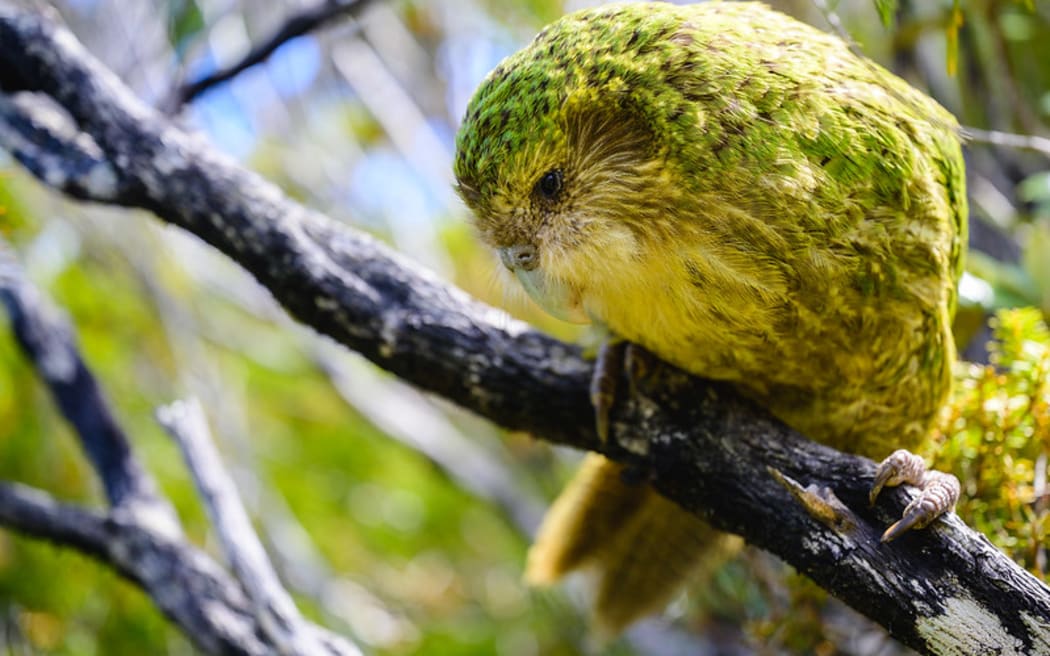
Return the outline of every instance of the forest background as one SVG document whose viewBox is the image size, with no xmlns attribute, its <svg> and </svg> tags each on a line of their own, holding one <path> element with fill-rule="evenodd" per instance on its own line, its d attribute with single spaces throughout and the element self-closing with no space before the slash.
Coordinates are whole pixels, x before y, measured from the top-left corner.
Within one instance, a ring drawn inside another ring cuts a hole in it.
<svg viewBox="0 0 1050 656">
<path fill-rule="evenodd" d="M 0 150 L 0 232 L 33 282 L 70 316 L 83 355 L 103 386 L 142 461 L 173 503 L 191 542 L 221 552 L 177 447 L 154 419 L 154 408 L 184 397 L 200 398 L 224 458 L 277 569 L 305 613 L 378 654 L 572 654 L 584 648 L 580 589 L 532 593 L 519 580 L 529 534 L 580 456 L 518 434 L 506 433 L 444 402 L 423 395 L 355 355 L 295 324 L 252 277 L 194 237 L 132 211 L 69 202 L 43 187 Z M 500 59 L 525 44 L 542 25 L 588 2 L 466 0 L 364 2 L 323 27 L 285 42 L 264 61 L 190 99 L 178 94 L 183 85 L 236 61 L 307 5 L 294 2 L 69 0 L 52 4 L 77 37 L 141 97 L 308 206 L 370 233 L 475 296 L 564 340 L 580 340 L 580 330 L 551 318 L 500 285 L 493 257 L 476 243 L 451 184 L 454 129 L 475 86 Z M 819 3 L 797 0 L 770 4 L 825 30 L 845 29 L 861 51 L 926 90 L 976 131 L 967 151 L 973 242 L 959 331 L 970 360 L 987 361 L 985 319 L 1002 307 L 1033 307 L 1050 313 L 1050 169 L 1044 136 L 1050 123 L 1050 4 L 1041 2 L 842 2 L 833 8 L 842 28 L 830 24 Z M 881 630 L 792 574 L 774 557 L 752 548 L 718 567 L 663 618 L 648 623 L 606 652 L 669 654 L 716 647 L 794 652 L 897 653 L 900 649 Z M 194 648 L 138 588 L 74 551 L 4 531 L 0 533 L 0 647 L 14 654 L 188 654 Z M 988 431 L 946 430 L 940 457 L 960 472 L 977 506 L 970 521 L 1045 579 L 1046 454 L 1050 446 L 1050 417 L 1046 421 L 1047 338 L 1034 313 L 1007 317 L 1006 344 L 996 354 L 1028 368 L 1004 387 L 995 370 L 973 370 L 971 396 L 1006 392 L 984 421 L 1016 430 L 994 441 Z M 45 489 L 61 499 L 98 507 L 105 495 L 77 441 L 9 330 L 0 330 L 0 477 Z M 990 488 L 1007 491 L 989 502 L 981 495 Z"/>
</svg>

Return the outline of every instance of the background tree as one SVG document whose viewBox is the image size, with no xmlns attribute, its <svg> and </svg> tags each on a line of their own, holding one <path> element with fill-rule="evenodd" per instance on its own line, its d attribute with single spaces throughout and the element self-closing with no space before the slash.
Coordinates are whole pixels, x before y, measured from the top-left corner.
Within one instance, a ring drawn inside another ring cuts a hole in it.
<svg viewBox="0 0 1050 656">
<path fill-rule="evenodd" d="M 572 459 L 518 434 L 501 442 L 490 426 L 445 404 L 436 404 L 293 324 L 249 276 L 197 240 L 129 212 L 67 203 L 49 193 L 12 165 L 0 177 L 3 228 L 37 285 L 46 288 L 73 317 L 86 358 L 96 370 L 147 469 L 155 474 L 193 543 L 209 544 L 209 528 L 173 445 L 151 420 L 152 408 L 188 394 L 202 398 L 240 489 L 282 574 L 308 614 L 350 634 L 368 650 L 392 653 L 573 653 L 579 648 L 579 621 L 561 594 L 529 595 L 517 581 L 527 534 Z M 576 336 L 516 299 L 503 299 L 488 254 L 475 249 L 450 188 L 451 136 L 465 101 L 484 72 L 566 8 L 554 4 L 378 3 L 347 10 L 327 28 L 284 43 L 265 62 L 202 94 L 179 111 L 179 80 L 195 80 L 265 41 L 295 10 L 274 11 L 275 4 L 143 3 L 132 9 L 103 1 L 57 6 L 80 39 L 137 92 L 315 209 L 365 228 L 472 293 L 569 340 Z M 880 27 L 868 2 L 841 7 L 845 23 L 865 51 L 910 76 L 972 125 L 1038 135 L 1046 119 L 1046 81 L 1047 17 L 1021 3 L 963 5 L 966 21 L 954 28 L 952 8 L 901 5 L 893 30 Z M 9 643 L 66 653 L 176 653 L 190 648 L 139 592 L 74 554 L 6 533 L 0 536 L 0 585 Z M 677 608 L 678 623 L 736 645 L 751 639 L 798 650 L 837 643 L 844 649 L 868 654 L 886 639 L 847 610 L 812 599 L 805 587 L 783 585 L 777 561 L 755 550 L 721 567 L 710 584 Z M 1047 305 L 1045 262 L 1048 187 L 1045 158 L 1004 147 L 973 146 L 969 150 L 974 216 L 993 228 L 974 232 L 986 258 L 974 258 L 975 270 L 990 286 L 971 279 L 968 297 L 979 309 L 1014 303 Z M 0 474 L 81 502 L 101 498 L 86 463 L 12 339 L 0 339 Z M 613 651 L 656 653 L 644 629 Z M 782 7 L 821 25 L 822 15 L 808 4 Z M 945 75 L 953 38 L 958 41 L 958 78 Z"/>
</svg>

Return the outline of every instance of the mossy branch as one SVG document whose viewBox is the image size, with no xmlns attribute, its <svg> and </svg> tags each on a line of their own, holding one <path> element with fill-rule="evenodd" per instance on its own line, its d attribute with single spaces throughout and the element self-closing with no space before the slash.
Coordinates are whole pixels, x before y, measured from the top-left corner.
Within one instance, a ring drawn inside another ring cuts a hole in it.
<svg viewBox="0 0 1050 656">
<path fill-rule="evenodd" d="M 1050 590 L 952 516 L 889 545 L 879 543 L 880 532 L 902 509 L 910 493 L 896 489 L 871 510 L 866 504 L 874 463 L 811 443 L 721 385 L 698 380 L 656 363 L 633 383 L 634 392 L 613 410 L 613 439 L 607 444 L 597 438 L 587 390 L 591 367 L 577 348 L 549 338 L 479 303 L 371 239 L 292 202 L 273 185 L 239 167 L 140 102 L 53 20 L 0 3 L 0 143 L 46 184 L 80 199 L 143 208 L 203 239 L 252 273 L 294 317 L 419 387 L 457 403 L 505 427 L 527 431 L 550 442 L 596 451 L 637 466 L 664 495 L 715 524 L 775 553 L 910 646 L 932 654 L 966 654 L 999 652 L 1050 653 Z"/>
</svg>

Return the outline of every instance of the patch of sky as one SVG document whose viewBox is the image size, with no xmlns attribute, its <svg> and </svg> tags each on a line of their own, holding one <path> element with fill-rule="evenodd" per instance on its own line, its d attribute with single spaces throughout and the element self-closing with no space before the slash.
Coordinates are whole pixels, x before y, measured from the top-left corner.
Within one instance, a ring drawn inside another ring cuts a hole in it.
<svg viewBox="0 0 1050 656">
<path fill-rule="evenodd" d="M 517 43 L 505 31 L 490 23 L 486 28 L 468 32 L 464 31 L 453 38 L 446 40 L 437 52 L 438 66 L 448 81 L 446 101 L 449 113 L 458 121 L 462 117 L 466 107 L 476 88 L 489 72 L 505 57 L 525 44 Z"/>
<path fill-rule="evenodd" d="M 216 88 L 196 99 L 190 109 L 190 117 L 194 125 L 206 133 L 211 142 L 223 151 L 237 159 L 244 159 L 251 154 L 256 145 L 257 135 L 252 120 L 229 86 L 223 85 Z"/>
<path fill-rule="evenodd" d="M 348 188 L 355 205 L 361 210 L 365 219 L 375 227 L 386 229 L 391 217 L 396 217 L 399 222 L 412 221 L 431 221 L 436 208 L 434 201 L 426 194 L 424 182 L 412 167 L 408 165 L 402 157 L 391 148 L 377 147 L 358 162 L 351 174 Z"/>
<path fill-rule="evenodd" d="M 66 0 L 66 4 L 79 12 L 84 13 L 94 10 L 99 3 L 98 0 Z"/>
<path fill-rule="evenodd" d="M 303 36 L 289 41 L 276 50 L 267 62 L 267 71 L 275 88 L 283 97 L 288 98 L 301 94 L 314 82 L 321 68 L 322 54 L 316 39 L 312 36 Z"/>
<path fill-rule="evenodd" d="M 186 80 L 198 80 L 215 72 L 218 68 L 218 64 L 215 58 L 214 53 L 209 50 L 202 53 L 188 64 L 186 72 Z"/>
</svg>

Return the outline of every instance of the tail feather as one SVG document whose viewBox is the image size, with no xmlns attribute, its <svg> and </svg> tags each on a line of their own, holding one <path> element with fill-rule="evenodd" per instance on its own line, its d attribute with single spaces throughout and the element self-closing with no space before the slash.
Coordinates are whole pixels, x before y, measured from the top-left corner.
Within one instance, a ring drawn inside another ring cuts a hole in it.
<svg viewBox="0 0 1050 656">
<path fill-rule="evenodd" d="M 660 495 L 648 485 L 642 491 L 645 500 L 641 510 L 634 515 L 600 559 L 600 576 L 594 601 L 593 618 L 596 630 L 607 636 L 616 636 L 630 624 L 644 616 L 662 610 L 695 575 L 701 564 L 709 554 L 709 549 L 717 534 L 708 524 Z"/>
<path fill-rule="evenodd" d="M 596 575 L 593 621 L 597 632 L 613 637 L 634 621 L 665 606 L 700 567 L 714 555 L 727 553 L 722 536 L 704 522 L 658 494 L 649 485 L 631 485 L 623 482 L 623 466 L 591 453 L 585 460 L 579 472 L 549 511 L 529 554 L 525 577 L 531 585 L 548 585 L 575 569 L 590 568 Z"/>
<path fill-rule="evenodd" d="M 531 585 L 551 585 L 565 575 L 588 564 L 601 556 L 617 538 L 624 524 L 642 509 L 645 499 L 642 486 L 629 486 L 621 480 L 621 466 L 597 454 L 588 454 L 573 478 L 547 512 L 527 559 L 525 579 Z"/>
</svg>

